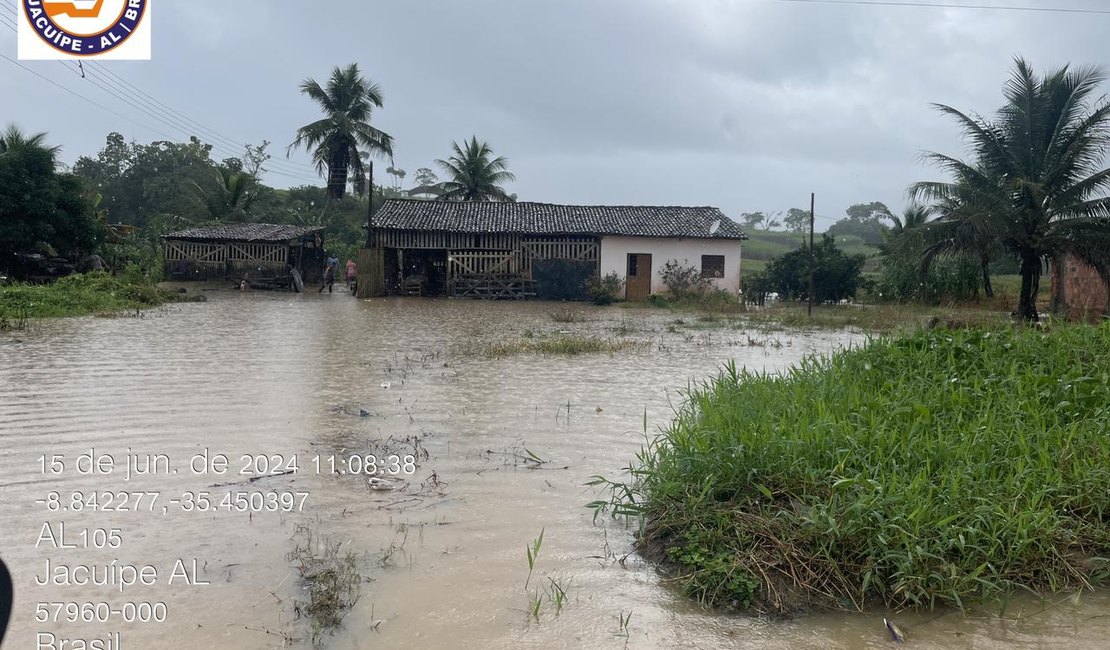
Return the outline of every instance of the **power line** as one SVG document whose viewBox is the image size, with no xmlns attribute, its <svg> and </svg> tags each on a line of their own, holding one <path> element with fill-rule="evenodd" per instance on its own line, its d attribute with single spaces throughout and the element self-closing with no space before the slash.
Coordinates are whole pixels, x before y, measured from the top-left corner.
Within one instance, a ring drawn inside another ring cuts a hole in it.
<svg viewBox="0 0 1110 650">
<path fill-rule="evenodd" d="M 122 79 L 97 62 L 89 62 L 96 65 L 95 78 L 92 65 L 85 69 L 90 75 L 82 74 L 82 78 L 109 95 L 170 128 L 180 131 L 188 136 L 192 136 L 200 132 L 216 152 L 233 157 L 239 157 L 241 145 L 226 137 L 214 138 L 211 134 L 220 135 L 160 102 Z M 304 181 L 309 178 L 316 181 L 316 172 L 306 165 L 293 164 L 271 158 L 265 162 L 266 172 Z M 5 56 L 9 61 L 58 87 L 118 116 L 169 139 L 175 138 L 162 131 L 134 121 L 122 114 L 90 99 Z M 3 24 L 14 32 L 18 29 L 10 22 L 11 18 L 0 14 Z M 65 61 L 58 61 L 69 70 L 77 70 L 67 65 Z M 181 116 L 181 120 L 170 114 L 167 110 Z M 137 92 L 151 99 L 146 100 Z"/>
<path fill-rule="evenodd" d="M 1110 15 L 1110 10 L 1102 9 L 1090 9 L 1002 5 L 960 4 L 949 2 L 940 2 L 910 1 L 900 2 L 892 0 L 774 0 L 783 3 L 871 6 L 883 7 L 936 8 L 1003 11 L 1020 12 L 1033 12 L 1075 14 L 1087 14 Z"/>
<path fill-rule="evenodd" d="M 124 114 L 85 96 L 24 65 L 0 52 L 0 57 L 54 86 L 95 106 L 111 113 L 127 121 L 132 124 L 148 130 L 161 136 L 171 141 L 177 138 L 149 125 L 137 121 Z M 308 176 L 301 174 L 293 174 L 271 169 L 266 172 L 297 179 L 304 182 Z M 213 149 L 221 153 L 227 153 L 222 148 L 218 149 L 213 145 Z"/>
<path fill-rule="evenodd" d="M 109 112 L 129 122 L 170 139 L 174 137 L 167 134 L 153 127 L 136 121 L 126 115 L 86 97 L 26 66 L 0 52 L 0 57 L 47 82 L 91 104 Z"/>
<path fill-rule="evenodd" d="M 95 72 L 102 80 L 146 105 L 168 118 L 184 123 L 187 127 L 198 132 L 211 140 L 220 142 L 231 147 L 243 147 L 243 144 L 213 129 L 209 128 L 159 100 L 124 79 L 99 62 L 90 60 L 88 69 Z M 271 164 L 291 172 L 302 173 L 308 173 L 312 168 L 301 163 L 292 163 L 271 158 L 266 164 Z"/>
</svg>

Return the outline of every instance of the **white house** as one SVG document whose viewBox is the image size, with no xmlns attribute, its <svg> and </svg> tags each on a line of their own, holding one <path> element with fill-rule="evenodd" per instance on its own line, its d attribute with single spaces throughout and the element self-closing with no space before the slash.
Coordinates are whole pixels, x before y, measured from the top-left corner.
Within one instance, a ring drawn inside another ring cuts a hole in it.
<svg viewBox="0 0 1110 650">
<path fill-rule="evenodd" d="M 615 273 L 624 283 L 625 298 L 635 300 L 666 291 L 661 272 L 668 261 L 694 267 L 716 287 L 736 294 L 740 287 L 741 241 L 747 238 L 738 226 L 717 208 L 666 206 L 585 206 L 522 202 L 455 202 L 392 199 L 385 202 L 371 222 L 372 255 L 364 256 L 381 276 L 380 292 L 503 298 L 584 298 L 584 281 L 592 275 Z"/>
</svg>

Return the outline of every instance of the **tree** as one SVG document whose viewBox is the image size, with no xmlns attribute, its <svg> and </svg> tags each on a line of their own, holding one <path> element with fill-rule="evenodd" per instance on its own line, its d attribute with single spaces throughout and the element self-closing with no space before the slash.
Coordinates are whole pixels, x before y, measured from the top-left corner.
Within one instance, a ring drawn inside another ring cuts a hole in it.
<svg viewBox="0 0 1110 650">
<path fill-rule="evenodd" d="M 219 168 L 211 158 L 211 146 L 194 137 L 186 143 L 155 141 L 148 145 L 126 142 L 120 133 L 109 133 L 105 146 L 95 158 L 80 157 L 73 168 L 73 172 L 103 196 L 102 208 L 106 210 L 110 220 L 144 228 L 156 222 L 180 226 L 212 219 L 204 188 L 211 188 Z"/>
<path fill-rule="evenodd" d="M 928 255 L 922 264 L 922 251 L 926 246 L 924 242 L 930 231 L 930 218 L 935 214 L 944 212 L 946 208 L 911 202 L 900 215 L 890 215 L 893 225 L 885 234 L 887 241 L 880 247 L 882 254 L 877 288 L 880 296 L 885 300 L 904 301 L 916 300 L 936 304 L 944 300 L 962 300 L 977 299 L 981 283 L 988 297 L 992 295 L 989 273 L 989 259 L 980 267 L 982 261 L 978 255 L 963 255 L 938 262 Z"/>
<path fill-rule="evenodd" d="M 232 167 L 221 166 L 217 171 L 208 189 L 202 187 L 198 188 L 207 195 L 211 215 L 216 221 L 249 222 L 251 209 L 260 193 L 260 184 L 246 171 L 238 171 Z"/>
<path fill-rule="evenodd" d="M 934 106 L 959 124 L 975 158 L 970 162 L 930 151 L 926 158 L 952 176 L 952 182 L 920 182 L 910 187 L 910 196 L 932 199 L 949 208 L 931 227 L 931 246 L 926 254 L 947 254 L 996 246 L 1020 259 L 1021 284 L 1017 312 L 1021 319 L 1034 320 L 1038 317 L 1035 301 L 1043 263 L 1068 253 L 1093 266 L 1106 279 L 1110 279 L 1110 186 L 1110 170 L 1103 166 L 1106 149 L 1110 142 L 1110 104 L 1101 99 L 1092 107 L 1088 100 L 1106 77 L 1101 69 L 1088 67 L 1072 70 L 1068 65 L 1040 76 L 1022 59 L 1017 57 L 1012 75 L 1004 88 L 1005 103 L 993 120 L 970 116 L 944 104 Z"/>
<path fill-rule="evenodd" d="M 440 198 L 445 192 L 444 185 L 439 179 L 437 175 L 429 168 L 418 168 L 414 174 L 414 179 L 415 185 L 406 192 L 407 196 L 418 198 Z M 511 200 L 515 200 L 515 195 L 510 195 Z"/>
<path fill-rule="evenodd" d="M 12 268 L 15 253 L 37 250 L 74 259 L 92 252 L 102 236 L 102 231 L 94 216 L 79 180 L 72 174 L 57 173 L 56 156 L 59 148 L 45 146 L 45 134 L 26 135 L 14 126 L 9 126 L 0 136 L 0 268 Z"/>
<path fill-rule="evenodd" d="M 887 232 L 888 238 L 896 238 L 906 233 L 922 226 L 928 221 L 933 212 L 933 207 L 922 205 L 913 201 L 905 208 L 901 217 L 897 215 L 890 214 L 893 225 Z"/>
<path fill-rule="evenodd" d="M 49 154 L 51 158 L 55 159 L 61 148 L 60 146 L 49 147 L 45 145 L 47 134 L 43 132 L 28 136 L 12 123 L 0 134 L 0 154 L 6 153 L 10 151 L 27 150 L 38 150 Z"/>
<path fill-rule="evenodd" d="M 386 173 L 394 177 L 392 189 L 400 191 L 402 183 L 407 174 L 407 172 L 403 169 L 391 165 L 386 169 Z"/>
<path fill-rule="evenodd" d="M 264 139 L 260 145 L 254 146 L 247 144 L 243 155 L 240 159 L 241 163 L 241 169 L 251 177 L 254 181 L 260 181 L 262 173 L 267 171 L 263 166 L 272 156 L 265 151 L 271 143 Z"/>
<path fill-rule="evenodd" d="M 853 236 L 859 238 L 869 245 L 876 246 L 882 245 L 885 239 L 886 225 L 882 222 L 886 219 L 891 219 L 893 215 L 889 208 L 882 202 L 869 202 L 871 203 L 855 204 L 846 209 L 846 217 L 830 226 L 827 232 L 835 237 Z"/>
<path fill-rule="evenodd" d="M 826 233 L 814 248 L 814 297 L 817 302 L 837 301 L 854 296 L 858 288 L 865 259 L 864 255 L 848 255 L 838 249 L 833 238 Z M 807 299 L 810 256 L 808 244 L 803 244 L 800 248 L 785 254 L 769 263 L 765 271 L 766 286 L 789 299 Z"/>
<path fill-rule="evenodd" d="M 848 220 L 859 223 L 863 223 L 876 222 L 881 223 L 883 219 L 888 219 L 894 216 L 892 212 L 883 202 L 872 202 L 863 204 L 855 204 L 846 209 L 846 212 Z"/>
<path fill-rule="evenodd" d="M 417 169 L 414 173 L 414 181 L 417 187 L 434 185 L 439 182 L 439 177 L 429 168 L 423 167 Z"/>
<path fill-rule="evenodd" d="M 362 179 L 365 175 L 364 165 L 359 153 L 359 146 L 365 147 L 370 153 L 392 155 L 393 140 L 388 134 L 370 125 L 372 109 L 383 106 L 382 92 L 378 85 L 366 79 L 360 74 L 357 64 L 352 63 L 345 68 L 335 67 L 325 89 L 313 79 L 306 79 L 300 86 L 300 91 L 318 104 L 326 117 L 297 129 L 295 141 L 288 146 L 288 151 L 302 147 L 311 152 L 318 171 L 323 175 L 326 169 L 329 197 L 338 200 L 343 199 L 348 176 Z M 364 193 L 364 184 L 358 179 L 359 194 Z"/>
<path fill-rule="evenodd" d="M 788 231 L 797 234 L 805 234 L 809 230 L 810 215 L 808 210 L 794 208 L 790 208 L 783 219 L 783 223 Z"/>
<path fill-rule="evenodd" d="M 743 213 L 740 215 L 741 223 L 746 226 L 752 229 L 756 229 L 767 220 L 767 216 L 761 211 L 750 213 Z"/>
<path fill-rule="evenodd" d="M 465 149 L 461 148 L 457 142 L 452 142 L 453 154 L 448 160 L 435 160 L 450 179 L 442 183 L 443 193 L 439 196 L 439 200 L 471 201 L 514 201 L 516 196 L 510 196 L 500 184 L 516 180 L 514 175 L 508 169 L 508 160 L 502 156 L 492 158 L 493 152 L 488 143 L 478 141 L 473 135 L 469 142 L 464 142 Z"/>
</svg>

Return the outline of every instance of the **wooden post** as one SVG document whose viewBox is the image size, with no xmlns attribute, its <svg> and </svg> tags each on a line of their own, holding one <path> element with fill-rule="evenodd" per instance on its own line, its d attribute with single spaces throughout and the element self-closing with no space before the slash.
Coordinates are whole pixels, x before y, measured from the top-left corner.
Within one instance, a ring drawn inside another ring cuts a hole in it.
<svg viewBox="0 0 1110 650">
<path fill-rule="evenodd" d="M 375 243 L 374 239 L 372 219 L 373 211 L 372 207 L 373 201 L 373 160 L 369 161 L 369 170 L 367 180 L 367 193 L 368 201 L 367 224 L 367 248 L 374 248 Z"/>
<path fill-rule="evenodd" d="M 811 193 L 810 229 L 809 238 L 809 258 L 808 289 L 807 316 L 811 317 L 814 297 L 814 265 L 815 261 L 814 246 L 814 218 L 815 194 Z"/>
</svg>

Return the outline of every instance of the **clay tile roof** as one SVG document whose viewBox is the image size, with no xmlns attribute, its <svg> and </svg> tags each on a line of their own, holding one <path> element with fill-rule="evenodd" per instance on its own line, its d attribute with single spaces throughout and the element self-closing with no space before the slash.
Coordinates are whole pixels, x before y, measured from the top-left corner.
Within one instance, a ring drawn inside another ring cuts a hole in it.
<svg viewBox="0 0 1110 650">
<path fill-rule="evenodd" d="M 466 202 L 389 199 L 373 217 L 373 224 L 376 228 L 478 233 L 570 234 L 615 235 L 650 237 L 739 239 L 747 238 L 737 225 L 716 207 L 647 206 L 603 206 L 565 205 L 529 202 Z M 713 224 L 718 222 L 718 227 L 710 234 Z"/>
<path fill-rule="evenodd" d="M 194 227 L 167 234 L 164 238 L 173 239 L 278 242 L 301 238 L 306 234 L 324 231 L 322 227 L 310 227 L 285 224 L 243 223 L 204 227 Z"/>
</svg>

